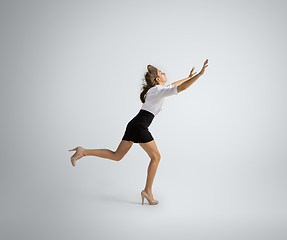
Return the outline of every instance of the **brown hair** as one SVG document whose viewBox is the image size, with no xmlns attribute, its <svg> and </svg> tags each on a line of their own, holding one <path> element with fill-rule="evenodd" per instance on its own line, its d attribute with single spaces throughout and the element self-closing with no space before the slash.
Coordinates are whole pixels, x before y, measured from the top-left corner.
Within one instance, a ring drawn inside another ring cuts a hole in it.
<svg viewBox="0 0 287 240">
<path fill-rule="evenodd" d="M 156 79 L 158 76 L 157 68 L 151 65 L 148 65 L 147 68 L 148 71 L 145 73 L 142 86 L 142 91 L 140 95 L 140 99 L 143 104 L 145 101 L 146 94 L 149 89 L 159 84 L 156 80 Z"/>
</svg>

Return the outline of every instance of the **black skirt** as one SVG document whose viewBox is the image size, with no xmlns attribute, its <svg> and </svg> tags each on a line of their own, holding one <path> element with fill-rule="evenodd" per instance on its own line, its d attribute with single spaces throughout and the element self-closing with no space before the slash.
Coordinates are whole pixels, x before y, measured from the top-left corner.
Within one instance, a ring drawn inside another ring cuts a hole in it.
<svg viewBox="0 0 287 240">
<path fill-rule="evenodd" d="M 151 134 L 148 129 L 154 118 L 153 114 L 145 110 L 141 109 L 137 115 L 128 123 L 123 137 L 122 140 L 131 141 L 135 143 L 145 143 L 154 140 Z"/>
</svg>

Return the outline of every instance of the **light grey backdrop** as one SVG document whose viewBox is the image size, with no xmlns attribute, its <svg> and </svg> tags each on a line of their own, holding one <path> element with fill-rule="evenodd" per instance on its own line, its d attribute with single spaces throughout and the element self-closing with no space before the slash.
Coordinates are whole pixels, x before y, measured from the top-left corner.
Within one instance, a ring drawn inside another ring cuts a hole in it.
<svg viewBox="0 0 287 240">
<path fill-rule="evenodd" d="M 1 224 L 0 239 L 176 239 L 287 239 L 286 151 L 287 116 L 286 73 L 287 36 L 286 25 L 286 1 L 184 1 L 180 0 L 174 1 L 63 1 L 20 1 L 2 0 L 0 4 L 1 49 L 1 157 L 0 194 Z M 210 61 L 206 74 L 186 91 L 166 99 L 165 108 L 155 119 L 150 129 L 155 139 L 162 156 L 153 187 L 154 198 L 160 201 L 158 206 L 141 205 L 140 191 L 144 188 L 149 157 L 136 143 L 121 162 L 92 157 L 87 157 L 77 163 L 76 168 L 71 167 L 69 149 L 79 146 L 87 148 L 109 148 L 115 150 L 123 135 L 127 122 L 139 111 L 141 104 L 139 97 L 142 78 L 148 64 L 153 64 L 166 73 L 169 83 L 187 77 L 193 65 L 198 71 L 207 57 Z"/>
</svg>

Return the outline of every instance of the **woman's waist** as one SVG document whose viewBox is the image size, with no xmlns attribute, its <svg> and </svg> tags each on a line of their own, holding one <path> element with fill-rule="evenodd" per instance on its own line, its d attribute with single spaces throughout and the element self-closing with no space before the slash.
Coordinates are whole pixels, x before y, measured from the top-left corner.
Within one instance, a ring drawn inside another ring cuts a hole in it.
<svg viewBox="0 0 287 240">
<path fill-rule="evenodd" d="M 137 115 L 131 120 L 131 123 L 134 125 L 148 127 L 152 122 L 154 118 L 154 115 L 151 113 L 145 110 L 143 110 L 141 109 Z"/>
<path fill-rule="evenodd" d="M 151 112 L 149 111 L 144 109 L 140 109 L 139 113 L 135 116 L 138 117 L 136 116 L 141 117 L 142 117 L 150 119 L 152 119 L 156 116 Z"/>
</svg>

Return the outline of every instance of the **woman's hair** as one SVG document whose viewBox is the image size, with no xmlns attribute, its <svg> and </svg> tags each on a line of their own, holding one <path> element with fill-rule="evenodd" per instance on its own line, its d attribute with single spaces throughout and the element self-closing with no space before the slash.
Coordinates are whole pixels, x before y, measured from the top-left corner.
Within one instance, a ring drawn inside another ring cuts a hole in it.
<svg viewBox="0 0 287 240">
<path fill-rule="evenodd" d="M 158 76 L 157 68 L 151 65 L 148 65 L 147 68 L 148 71 L 145 73 L 142 85 L 142 91 L 140 95 L 140 99 L 143 104 L 145 101 L 146 94 L 149 89 L 159 84 L 156 80 L 156 79 Z"/>
</svg>

